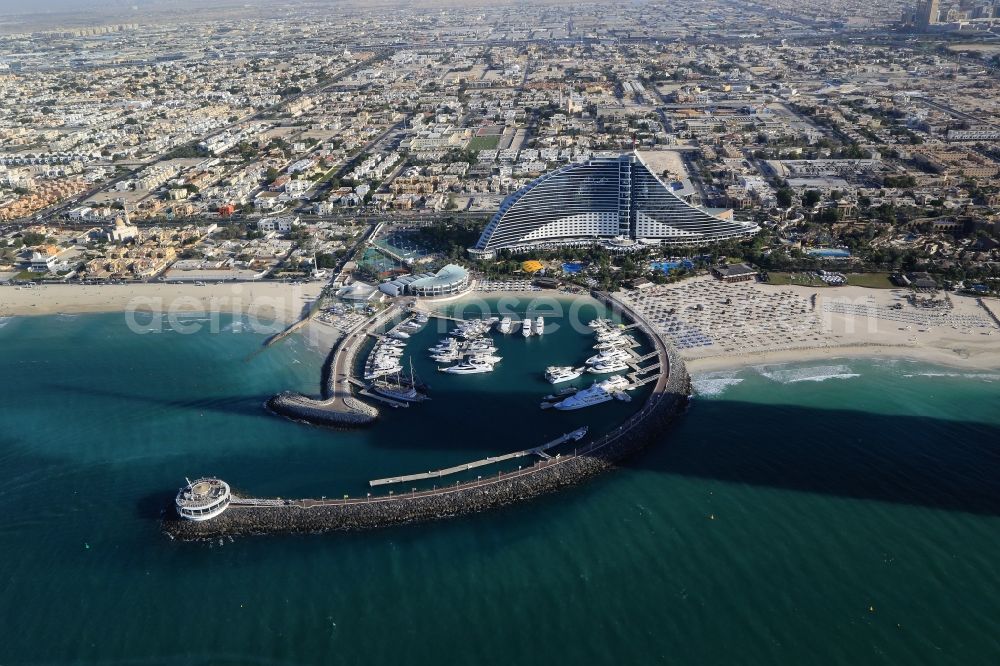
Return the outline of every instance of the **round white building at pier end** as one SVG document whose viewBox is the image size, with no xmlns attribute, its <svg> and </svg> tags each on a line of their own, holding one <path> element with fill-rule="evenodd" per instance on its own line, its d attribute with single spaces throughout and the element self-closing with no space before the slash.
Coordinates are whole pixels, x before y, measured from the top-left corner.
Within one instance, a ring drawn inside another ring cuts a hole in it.
<svg viewBox="0 0 1000 666">
<path fill-rule="evenodd" d="M 195 521 L 202 521 L 217 517 L 227 509 L 231 500 L 231 491 L 229 485 L 220 479 L 212 478 L 201 478 L 187 484 L 179 490 L 175 502 L 177 513 L 182 518 Z"/>
</svg>

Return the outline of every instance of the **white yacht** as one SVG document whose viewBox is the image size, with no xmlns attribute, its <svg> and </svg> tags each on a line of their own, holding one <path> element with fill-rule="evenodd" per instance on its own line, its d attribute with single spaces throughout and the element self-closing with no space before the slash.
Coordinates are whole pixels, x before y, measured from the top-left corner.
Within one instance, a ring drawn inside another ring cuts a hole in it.
<svg viewBox="0 0 1000 666">
<path fill-rule="evenodd" d="M 452 352 L 442 352 L 431 355 L 431 359 L 439 363 L 447 363 L 460 360 L 462 356 L 458 351 L 454 351 Z"/>
<path fill-rule="evenodd" d="M 555 384 L 573 380 L 578 378 L 583 375 L 584 368 L 574 368 L 571 366 L 551 366 L 546 369 L 545 377 L 550 383 Z"/>
<path fill-rule="evenodd" d="M 575 410 L 584 408 L 604 403 L 613 399 L 613 395 L 596 383 L 589 388 L 582 390 L 554 405 L 555 409 L 564 411 Z"/>
<path fill-rule="evenodd" d="M 601 363 L 605 363 L 619 361 L 628 361 L 631 357 L 630 353 L 623 349 L 612 349 L 602 351 L 586 360 L 585 365 L 592 366 Z"/>
<path fill-rule="evenodd" d="M 498 331 L 502 334 L 507 334 L 511 333 L 512 329 L 512 324 L 511 317 L 505 315 L 500 321 L 498 327 Z"/>
<path fill-rule="evenodd" d="M 470 355 L 469 360 L 472 361 L 480 361 L 492 364 L 495 364 L 501 362 L 503 358 L 490 353 L 475 353 Z"/>
<path fill-rule="evenodd" d="M 538 316 L 535 321 L 534 330 L 534 335 L 543 335 L 544 331 L 544 320 L 542 316 Z"/>
<path fill-rule="evenodd" d="M 622 361 L 610 361 L 608 362 L 602 362 L 592 365 L 588 368 L 588 372 L 595 374 L 604 374 L 625 371 L 630 368 Z"/>
<path fill-rule="evenodd" d="M 454 374 L 474 374 L 490 372 L 494 370 L 493 364 L 487 362 L 471 359 L 463 363 L 445 368 L 439 368 L 443 372 Z"/>
<path fill-rule="evenodd" d="M 432 347 L 428 350 L 432 352 L 445 351 L 449 351 L 458 348 L 458 342 L 453 338 L 447 338 Z"/>
<path fill-rule="evenodd" d="M 409 338 L 409 334 L 406 333 L 401 330 L 396 330 L 388 334 L 389 336 L 398 340 L 405 340 Z"/>
<path fill-rule="evenodd" d="M 617 339 L 611 340 L 594 345 L 594 349 L 601 351 L 624 348 L 628 345 L 628 341 L 623 338 L 619 338 Z"/>
<path fill-rule="evenodd" d="M 526 338 L 531 336 L 532 333 L 531 320 L 526 318 L 521 322 L 521 330 L 522 336 Z"/>
<path fill-rule="evenodd" d="M 596 335 L 598 342 L 606 342 L 613 341 L 621 339 L 622 335 L 620 331 L 614 330 L 608 331 L 599 331 Z"/>
<path fill-rule="evenodd" d="M 365 370 L 364 379 L 369 380 L 377 379 L 377 378 L 396 374 L 402 370 L 402 366 L 396 362 L 395 364 L 389 365 L 376 364 Z"/>
<path fill-rule="evenodd" d="M 627 390 L 630 386 L 628 379 L 621 375 L 614 375 L 598 383 L 599 386 L 610 392 L 622 391 Z"/>
</svg>

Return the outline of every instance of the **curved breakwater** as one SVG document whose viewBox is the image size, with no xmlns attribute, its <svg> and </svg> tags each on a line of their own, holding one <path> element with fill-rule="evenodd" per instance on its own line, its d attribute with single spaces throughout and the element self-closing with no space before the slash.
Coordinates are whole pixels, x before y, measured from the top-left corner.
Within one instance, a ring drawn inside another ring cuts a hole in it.
<svg viewBox="0 0 1000 666">
<path fill-rule="evenodd" d="M 681 360 L 643 321 L 608 297 L 598 294 L 598 298 L 613 308 L 630 316 L 655 346 L 662 368 L 657 384 L 642 408 L 614 431 L 568 454 L 537 462 L 533 466 L 480 479 L 423 491 L 353 499 L 260 500 L 236 496 L 227 512 L 203 523 L 168 518 L 162 525 L 170 537 L 182 540 L 198 540 L 237 535 L 307 532 L 312 533 L 340 530 L 360 530 L 469 514 L 528 500 L 586 480 L 611 469 L 621 460 L 662 438 L 663 432 L 685 408 L 690 394 L 690 380 Z"/>
<path fill-rule="evenodd" d="M 273 412 L 290 419 L 318 425 L 340 427 L 357 427 L 371 424 L 379 417 L 379 410 L 353 396 L 349 382 L 356 356 L 368 333 L 374 330 L 400 313 L 402 309 L 399 305 L 393 306 L 349 332 L 336 344 L 328 357 L 323 373 L 323 396 L 318 400 L 298 393 L 284 392 L 270 398 L 265 405 Z"/>
</svg>

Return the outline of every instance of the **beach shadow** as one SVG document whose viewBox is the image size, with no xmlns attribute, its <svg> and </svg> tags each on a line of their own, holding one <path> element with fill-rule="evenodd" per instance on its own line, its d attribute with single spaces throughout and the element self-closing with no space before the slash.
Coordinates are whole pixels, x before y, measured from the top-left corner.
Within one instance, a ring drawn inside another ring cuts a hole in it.
<svg viewBox="0 0 1000 666">
<path fill-rule="evenodd" d="M 854 411 L 696 399 L 687 414 L 650 449 L 628 460 L 624 466 L 674 475 L 864 500 L 873 500 L 988 515 L 1000 515 L 1000 425 Z"/>
</svg>

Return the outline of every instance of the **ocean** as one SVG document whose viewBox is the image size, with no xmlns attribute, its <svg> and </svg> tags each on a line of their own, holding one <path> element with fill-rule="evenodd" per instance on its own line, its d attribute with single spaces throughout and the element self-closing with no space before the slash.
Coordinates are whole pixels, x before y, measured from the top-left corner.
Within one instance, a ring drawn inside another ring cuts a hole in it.
<svg viewBox="0 0 1000 666">
<path fill-rule="evenodd" d="M 0 323 L 0 554 L 0 664 L 503 664 L 992 664 L 1000 661 L 1000 566 L 1000 373 L 959 371 L 906 361 L 843 360 L 771 366 L 697 375 L 691 409 L 656 445 L 618 470 L 587 484 L 533 502 L 466 518 L 359 533 L 258 537 L 193 544 L 172 542 L 160 533 L 159 518 L 186 476 L 218 475 L 246 494 L 291 497 L 367 493 L 367 479 L 425 470 L 537 445 L 584 423 L 601 433 L 630 415 L 642 399 L 563 414 L 537 408 L 551 386 L 540 377 L 545 365 L 580 362 L 593 342 L 567 327 L 537 339 L 497 339 L 504 360 L 492 375 L 456 377 L 436 373 L 422 351 L 440 336 L 429 328 L 413 337 L 414 369 L 431 387 L 433 400 L 404 410 L 391 410 L 370 430 L 340 432 L 298 424 L 267 414 L 262 403 L 285 388 L 316 394 L 325 351 L 299 335 L 261 352 L 264 337 L 228 320 L 219 333 L 131 333 L 120 314 L 8 318 Z"/>
</svg>

